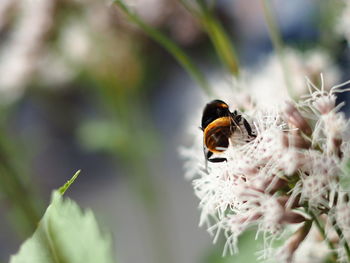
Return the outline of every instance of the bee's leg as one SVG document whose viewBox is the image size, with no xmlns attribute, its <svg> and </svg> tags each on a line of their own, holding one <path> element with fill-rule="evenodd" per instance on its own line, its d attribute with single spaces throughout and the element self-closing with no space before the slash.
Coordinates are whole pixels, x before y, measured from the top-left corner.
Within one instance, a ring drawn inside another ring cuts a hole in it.
<svg viewBox="0 0 350 263">
<path fill-rule="evenodd" d="M 227 159 L 225 158 L 211 158 L 213 159 L 208 159 L 209 162 L 216 163 L 223 162 L 227 162 Z"/>
<path fill-rule="evenodd" d="M 236 115 L 234 118 L 234 120 L 237 125 L 241 122 L 242 118 L 242 115 Z"/>
<path fill-rule="evenodd" d="M 235 112 L 231 113 L 233 125 L 231 125 L 231 132 L 234 133 L 237 128 L 239 130 L 241 134 L 243 133 L 241 129 L 240 125 L 239 125 L 242 119 L 242 115 L 237 115 L 237 111 L 233 111 Z"/>
<path fill-rule="evenodd" d="M 237 114 L 237 113 L 236 109 L 235 111 L 231 113 L 231 117 L 235 125 L 236 125 L 237 127 L 240 122 L 242 118 L 242 116 Z"/>
<path fill-rule="evenodd" d="M 206 160 L 210 160 L 209 159 L 213 154 L 213 152 L 212 152 L 208 150 L 207 149 L 205 156 L 206 154 L 205 158 L 206 156 Z"/>
<path fill-rule="evenodd" d="M 210 162 L 216 163 L 221 162 L 227 161 L 227 159 L 225 158 L 209 158 L 214 154 L 210 151 L 208 151 L 206 155 L 206 159 Z"/>
<path fill-rule="evenodd" d="M 236 109 L 234 112 L 231 112 L 231 125 L 230 127 L 231 133 L 235 132 L 236 129 L 239 129 L 241 132 L 239 125 L 240 122 L 242 118 L 242 116 L 237 114 L 237 113 Z"/>
<path fill-rule="evenodd" d="M 209 162 L 216 163 L 223 162 L 227 162 L 227 159 L 225 158 L 211 158 L 213 159 L 208 159 Z"/>
<path fill-rule="evenodd" d="M 243 122 L 244 126 L 247 131 L 248 135 L 252 137 L 256 137 L 256 135 L 252 133 L 252 129 L 250 125 L 247 120 L 243 118 Z"/>
</svg>

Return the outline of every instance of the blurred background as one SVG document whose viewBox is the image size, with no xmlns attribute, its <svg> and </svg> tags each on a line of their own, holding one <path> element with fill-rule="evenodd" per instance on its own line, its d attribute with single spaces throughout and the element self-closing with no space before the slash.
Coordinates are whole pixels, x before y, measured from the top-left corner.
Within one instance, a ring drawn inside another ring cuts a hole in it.
<svg viewBox="0 0 350 263">
<path fill-rule="evenodd" d="M 224 240 L 214 245 L 205 228 L 198 228 L 199 216 L 198 201 L 193 193 L 191 182 L 184 179 L 183 161 L 179 153 L 179 147 L 188 144 L 191 139 L 187 133 L 189 126 L 198 127 L 200 123 L 200 111 L 207 97 L 201 88 L 165 48 L 154 41 L 119 8 L 110 1 L 88 0 L 0 0 L 0 7 L 0 228 L 0 262 L 7 262 L 10 255 L 16 252 L 23 241 L 31 235 L 49 203 L 52 190 L 58 188 L 80 168 L 83 172 L 66 194 L 84 208 L 92 208 L 104 230 L 112 232 L 117 262 L 128 263 L 140 262 L 149 263 L 173 262 L 194 263 L 241 262 L 238 256 L 221 257 Z M 290 53 L 297 65 L 289 73 L 298 72 L 303 83 L 305 75 L 317 76 L 321 71 L 332 85 L 350 79 L 348 42 L 350 23 L 341 20 L 346 2 L 329 0 L 291 1 L 276 0 L 270 2 L 271 12 L 278 25 L 283 40 L 291 49 Z M 212 86 L 219 90 L 231 72 L 220 61 L 218 52 L 202 20 L 177 0 L 127 0 L 126 5 L 144 22 L 167 36 L 186 52 Z M 262 0 L 214 0 L 205 2 L 234 47 L 241 69 L 253 72 L 257 77 L 255 85 L 268 84 L 262 77 L 273 76 L 269 67 L 275 63 L 274 52 Z M 249 234 L 242 239 L 242 251 L 252 256 L 253 236 Z"/>
</svg>

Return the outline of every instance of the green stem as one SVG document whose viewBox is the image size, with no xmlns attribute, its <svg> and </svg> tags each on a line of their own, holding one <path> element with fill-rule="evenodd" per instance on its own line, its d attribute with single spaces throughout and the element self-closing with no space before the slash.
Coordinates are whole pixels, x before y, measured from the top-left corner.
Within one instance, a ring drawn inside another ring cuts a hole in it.
<svg viewBox="0 0 350 263">
<path fill-rule="evenodd" d="M 340 239 L 343 239 L 344 243 L 343 245 L 347 255 L 347 257 L 350 263 L 350 249 L 349 245 L 344 237 L 341 229 L 339 228 L 335 219 L 332 219 L 331 221 L 332 225 L 334 228 L 336 232 Z"/>
<path fill-rule="evenodd" d="M 204 0 L 197 0 L 197 4 L 201 10 L 201 13 L 197 15 L 200 21 L 204 28 L 207 32 L 211 40 L 220 59 L 229 71 L 229 72 L 235 76 L 239 76 L 239 61 L 232 43 L 229 38 L 225 30 L 221 24 L 213 14 L 212 8 L 208 7 Z"/>
<path fill-rule="evenodd" d="M 40 218 L 38 214 L 34 199 L 28 191 L 28 187 L 25 187 L 24 184 L 18 174 L 13 168 L 6 157 L 6 153 L 3 152 L 4 150 L 0 144 L 0 181 L 2 186 L 1 190 L 9 201 L 13 206 L 16 213 L 18 213 L 18 218 L 20 219 L 19 226 L 24 227 L 22 234 L 26 235 L 33 232 L 37 226 L 38 221 L 39 222 Z"/>
<path fill-rule="evenodd" d="M 212 95 L 210 87 L 205 77 L 202 73 L 197 67 L 179 46 L 170 39 L 163 34 L 158 30 L 148 25 L 136 14 L 130 11 L 125 4 L 123 0 L 112 0 L 127 16 L 130 21 L 137 25 L 150 37 L 157 42 L 171 53 L 177 60 L 187 71 L 189 74 L 208 95 Z"/>
<path fill-rule="evenodd" d="M 26 237 L 34 232 L 40 219 L 39 213 L 37 196 L 33 192 L 33 186 L 30 181 L 25 181 L 21 175 L 25 173 L 21 167 L 21 163 L 18 162 L 18 156 L 22 156 L 17 151 L 11 137 L 7 134 L 6 125 L 11 107 L 0 108 L 0 193 L 0 199 L 10 207 L 9 212 L 4 215 L 8 218 L 9 222 L 20 237 Z"/>
<path fill-rule="evenodd" d="M 333 259 L 336 263 L 338 257 L 336 251 L 335 253 L 335 248 L 333 243 L 327 238 L 324 227 L 322 225 L 315 214 L 310 210 L 308 210 L 309 215 L 311 216 L 322 237 L 327 243 L 331 251 Z"/>
<path fill-rule="evenodd" d="M 188 12 L 189 12 L 193 15 L 197 17 L 199 17 L 200 13 L 197 9 L 187 2 L 187 0 L 178 0 Z"/>
<path fill-rule="evenodd" d="M 295 96 L 294 94 L 291 80 L 288 74 L 288 69 L 287 62 L 286 62 L 283 50 L 283 42 L 278 25 L 277 24 L 271 11 L 270 3 L 268 2 L 271 0 L 261 0 L 261 1 L 263 8 L 265 19 L 267 24 L 270 37 L 274 48 L 280 61 L 284 78 L 285 83 L 289 94 L 292 98 Z"/>
</svg>

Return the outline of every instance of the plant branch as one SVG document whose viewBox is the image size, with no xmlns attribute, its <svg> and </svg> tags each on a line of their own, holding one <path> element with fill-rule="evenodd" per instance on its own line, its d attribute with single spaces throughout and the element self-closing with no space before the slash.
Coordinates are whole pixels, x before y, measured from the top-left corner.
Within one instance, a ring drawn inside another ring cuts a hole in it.
<svg viewBox="0 0 350 263">
<path fill-rule="evenodd" d="M 220 59 L 225 66 L 229 71 L 229 72 L 235 76 L 239 76 L 239 62 L 233 45 L 223 27 L 217 19 L 213 13 L 212 8 L 207 6 L 206 2 L 203 0 L 197 0 L 197 3 L 201 11 L 197 16 L 199 20 L 208 34 L 211 40 Z"/>
<path fill-rule="evenodd" d="M 343 243 L 345 251 L 346 251 L 347 257 L 350 263 L 350 249 L 349 245 L 344 237 L 341 229 L 339 228 L 335 219 L 331 219 L 331 223 L 336 232 L 340 239 L 343 239 Z"/>
<path fill-rule="evenodd" d="M 136 14 L 130 11 L 126 5 L 123 0 L 112 0 L 126 15 L 131 22 L 137 25 L 150 37 L 157 42 L 162 46 L 175 57 L 180 64 L 186 69 L 189 74 L 208 95 L 211 95 L 211 90 L 209 85 L 204 75 L 191 60 L 180 47 L 169 38 L 162 33 L 158 30 L 152 27 L 147 24 Z"/>
<path fill-rule="evenodd" d="M 333 258 L 336 263 L 338 256 L 336 252 L 335 253 L 335 248 L 333 243 L 327 238 L 324 227 L 322 225 L 316 215 L 309 209 L 308 208 L 308 213 L 311 217 L 313 221 L 318 229 L 322 237 L 327 243 L 331 251 L 332 255 Z"/>
</svg>

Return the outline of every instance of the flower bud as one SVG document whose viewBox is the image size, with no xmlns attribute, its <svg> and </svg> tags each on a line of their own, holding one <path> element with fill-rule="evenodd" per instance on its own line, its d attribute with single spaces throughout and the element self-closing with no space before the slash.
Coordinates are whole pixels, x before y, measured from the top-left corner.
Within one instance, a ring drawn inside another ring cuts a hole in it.
<svg viewBox="0 0 350 263">
<path fill-rule="evenodd" d="M 311 135 L 312 133 L 311 127 L 309 125 L 305 119 L 300 113 L 297 109 L 292 103 L 287 101 L 286 104 L 286 106 L 284 110 L 284 115 L 287 123 L 297 128 L 307 135 Z"/>
<path fill-rule="evenodd" d="M 292 131 L 288 133 L 285 133 L 283 137 L 283 145 L 286 147 L 293 147 L 301 149 L 309 149 L 311 146 L 311 142 L 306 140 L 301 134 L 299 130 L 295 130 L 297 131 Z"/>
<path fill-rule="evenodd" d="M 293 257 L 295 252 L 299 247 L 306 237 L 310 231 L 311 227 L 311 223 L 305 222 L 305 224 L 301 227 L 289 238 L 284 246 L 279 252 L 278 254 L 283 258 L 283 262 L 293 262 Z"/>
<path fill-rule="evenodd" d="M 293 211 L 290 211 L 286 210 L 284 214 L 282 219 L 284 223 L 293 224 L 297 224 L 305 221 L 306 220 L 304 216 Z"/>
</svg>

